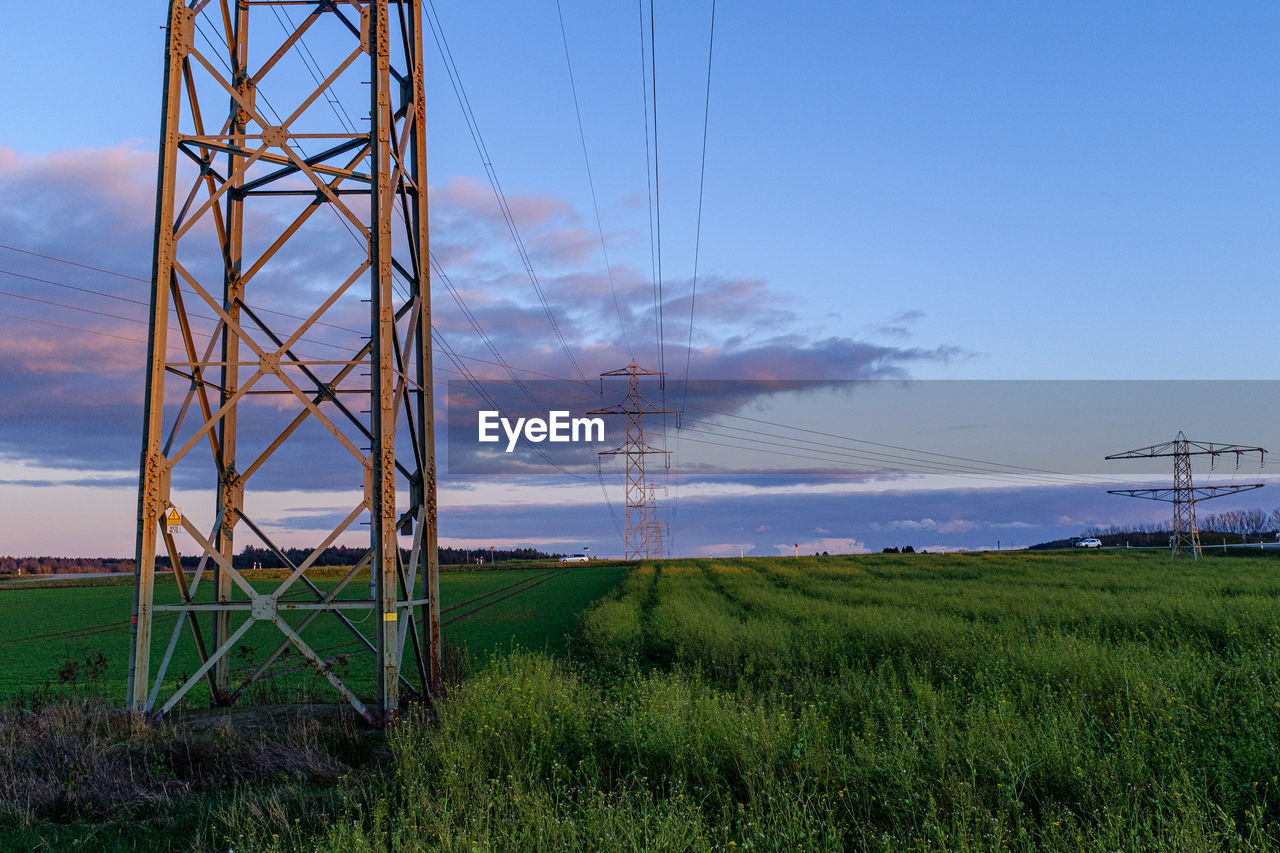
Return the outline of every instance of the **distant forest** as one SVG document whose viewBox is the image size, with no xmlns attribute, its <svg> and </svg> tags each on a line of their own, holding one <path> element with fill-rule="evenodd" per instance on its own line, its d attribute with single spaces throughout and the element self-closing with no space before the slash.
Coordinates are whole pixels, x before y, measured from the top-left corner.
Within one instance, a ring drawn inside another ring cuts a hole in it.
<svg viewBox="0 0 1280 853">
<path fill-rule="evenodd" d="M 2 556 L 0 560 L 0 576 L 14 574 L 63 574 L 133 572 L 134 559 L 77 557 L 22 557 Z M 529 548 L 506 549 L 460 549 L 438 548 L 440 566 L 452 566 L 518 560 L 552 559 L 564 555 L 544 552 Z M 249 546 L 233 558 L 233 564 L 237 569 L 268 568 L 286 568 L 286 563 L 271 550 Z M 333 547 L 326 550 L 315 562 L 316 566 L 352 566 L 365 554 L 366 548 Z M 284 553 L 295 565 L 306 559 L 310 549 L 284 549 Z M 183 567 L 195 567 L 199 561 L 199 556 L 182 556 Z M 157 568 L 162 570 L 168 566 L 168 557 L 160 554 L 157 558 Z M 402 549 L 403 559 L 408 560 L 410 551 Z"/>
</svg>

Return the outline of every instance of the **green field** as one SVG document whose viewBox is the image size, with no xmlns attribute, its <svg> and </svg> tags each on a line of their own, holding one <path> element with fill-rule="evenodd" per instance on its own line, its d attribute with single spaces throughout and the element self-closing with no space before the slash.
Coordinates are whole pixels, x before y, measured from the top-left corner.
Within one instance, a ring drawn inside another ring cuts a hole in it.
<svg viewBox="0 0 1280 853">
<path fill-rule="evenodd" d="M 384 758 L 319 790 L 302 776 L 220 796 L 186 846 L 223 850 L 1274 850 L 1280 843 L 1280 565 L 1265 557 L 1173 561 L 1166 554 L 1110 552 L 671 561 L 641 564 L 581 616 L 570 656 L 560 644 L 494 656 L 454 687 L 433 721 L 406 721 L 386 736 Z M 55 822 L 36 823 L 21 837 L 68 836 Z M 534 607 L 528 619 L 568 618 Z M 148 805 L 124 810 L 145 822 Z M 512 634 L 495 623 L 491 641 Z"/>
<path fill-rule="evenodd" d="M 0 652 L 5 662 L 0 668 L 0 701 L 49 686 L 67 687 L 66 676 L 74 671 L 78 685 L 115 698 L 125 696 L 130 639 L 129 618 L 134 587 L 128 578 L 108 583 L 96 579 L 85 582 L 14 582 L 0 590 Z M 444 643 L 462 653 L 467 662 L 486 659 L 493 650 L 516 647 L 563 654 L 567 635 L 576 631 L 578 612 L 613 587 L 625 570 L 615 566 L 561 567 L 548 565 L 524 569 L 441 573 L 440 588 Z M 346 666 L 353 684 L 368 691 L 372 685 L 371 655 L 358 656 L 360 644 L 336 619 L 318 619 L 302 636 L 314 649 L 353 655 Z M 249 630 L 233 655 L 233 670 L 245 671 L 269 652 L 281 635 L 273 626 L 264 623 Z M 271 696 L 295 696 L 303 690 L 308 698 L 326 702 L 337 695 L 308 670 L 275 678 L 266 688 Z M 169 690 L 198 665 L 189 634 L 184 631 L 170 671 Z M 156 657 L 162 652 L 176 619 L 161 612 L 155 617 Z M 157 583 L 156 602 L 176 601 L 177 591 L 171 578 L 161 576 Z M 367 573 L 348 588 L 352 595 L 367 594 Z M 94 661 L 101 652 L 103 671 L 89 676 L 85 660 Z M 197 687 L 191 694 L 195 707 L 207 702 L 207 690 Z M 265 593 L 280 581 L 254 580 L 254 587 Z M 285 659 L 278 670 L 299 670 L 298 659 Z M 306 600 L 307 594 L 299 589 L 289 597 Z M 508 587 L 517 593 L 497 602 Z M 318 586 L 329 589 L 334 580 L 320 580 Z M 208 581 L 198 599 L 208 600 Z M 296 625 L 298 617 L 292 613 L 287 618 Z"/>
</svg>

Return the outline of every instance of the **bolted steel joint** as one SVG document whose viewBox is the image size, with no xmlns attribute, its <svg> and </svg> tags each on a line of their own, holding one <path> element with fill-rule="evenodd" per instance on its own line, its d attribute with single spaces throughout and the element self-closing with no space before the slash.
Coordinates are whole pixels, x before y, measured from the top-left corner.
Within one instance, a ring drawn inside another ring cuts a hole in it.
<svg viewBox="0 0 1280 853">
<path fill-rule="evenodd" d="M 262 127 L 261 140 L 264 146 L 283 148 L 286 144 L 289 136 L 287 128 L 275 125 Z"/>
<path fill-rule="evenodd" d="M 170 35 L 171 42 L 179 55 L 184 57 L 190 53 L 194 47 L 195 15 L 195 10 L 185 6 L 175 8 L 172 23 L 174 30 Z"/>
<path fill-rule="evenodd" d="M 265 621 L 271 621 L 276 617 L 277 605 L 277 601 L 275 597 L 271 595 L 253 595 L 251 602 L 251 616 L 254 620 Z"/>
<path fill-rule="evenodd" d="M 227 472 L 222 487 L 222 504 L 225 511 L 224 513 L 223 530 L 230 534 L 240 519 L 243 503 L 244 482 L 241 475 L 233 470 Z"/>
</svg>

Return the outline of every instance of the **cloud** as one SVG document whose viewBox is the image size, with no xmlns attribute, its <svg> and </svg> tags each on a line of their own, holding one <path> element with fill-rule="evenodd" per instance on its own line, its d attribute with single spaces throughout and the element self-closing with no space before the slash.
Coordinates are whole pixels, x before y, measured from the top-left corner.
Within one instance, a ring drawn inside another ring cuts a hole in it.
<svg viewBox="0 0 1280 853">
<path fill-rule="evenodd" d="M 938 525 L 936 529 L 938 533 L 948 534 L 968 532 L 983 527 L 983 523 L 962 519 L 954 519 Z"/>
<path fill-rule="evenodd" d="M 27 488 L 63 488 L 67 487 L 82 488 L 100 488 L 137 487 L 137 477 L 104 477 L 53 479 L 0 479 L 0 486 L 13 486 Z"/>
<path fill-rule="evenodd" d="M 5 297 L 3 313 L 29 317 L 34 323 L 0 317 L 0 453 L 58 467 L 117 472 L 136 470 L 140 447 L 149 271 L 153 239 L 155 152 L 134 144 L 30 156 L 0 148 L 0 195 L 24 202 L 0 208 L 0 229 L 8 243 L 44 256 L 0 251 L 1 268 L 29 277 L 0 276 L 0 288 L 27 298 Z M 617 318 L 638 342 L 652 336 L 653 288 L 649 275 L 622 263 L 605 272 L 596 253 L 597 237 L 570 203 L 548 193 L 507 197 L 535 264 L 547 305 L 542 306 L 514 249 L 489 187 L 474 178 L 456 177 L 432 186 L 432 247 L 468 308 L 460 309 L 437 275 L 432 320 L 467 370 L 512 383 L 501 363 L 554 376 L 571 372 L 546 317 L 549 308 L 587 377 L 631 361 Z M 958 347 L 895 347 L 833 334 L 815 335 L 787 305 L 788 300 L 758 277 L 700 276 L 693 348 L 668 342 L 668 364 L 682 364 L 687 354 L 694 375 L 712 378 L 821 381 L 906 376 L 914 366 L 965 357 Z M 363 250 L 337 218 L 322 210 L 306 219 L 287 248 L 249 280 L 250 303 L 278 335 L 289 336 L 316 307 L 318 293 L 327 293 L 356 268 Z M 255 476 L 254 489 L 335 489 L 359 480 L 358 466 L 325 428 L 310 419 Z M 294 347 L 303 357 L 337 359 L 353 352 L 368 321 L 358 282 Z M 285 427 L 298 404 L 291 396 L 258 397 L 245 403 L 239 431 L 243 467 Z M 289 199 L 247 211 L 245 266 L 247 270 L 307 204 Z M 211 232 L 187 241 L 180 259 L 216 302 L 220 298 L 221 262 Z M 198 442 L 191 460 L 175 469 L 175 486 L 195 486 L 211 476 L 207 446 Z M 747 466 L 729 476 L 744 483 L 802 483 L 820 468 L 772 473 Z M 202 351 L 214 326 L 215 308 L 189 300 L 197 350 Z M 671 316 L 687 315 L 692 282 L 671 279 L 663 308 Z M 742 393 L 706 397 L 722 411 L 737 411 L 769 388 Z M 593 480 L 594 452 L 562 456 L 562 464 Z M 703 449 L 691 440 L 680 461 L 696 479 Z M 850 481 L 868 475 L 827 466 L 819 481 Z M 180 378 L 168 377 L 172 417 L 187 389 Z M 366 442 L 326 403 L 336 426 L 358 446 Z M 453 361 L 437 354 L 438 380 L 457 373 Z M 124 274 L 114 275 L 50 260 L 60 257 Z M 496 344 L 499 356 L 473 330 L 477 322 Z M 527 472 L 547 476 L 547 465 L 540 459 Z M 198 406 L 191 405 L 184 430 L 199 419 Z M 723 465 L 702 467 L 706 477 L 726 472 Z M 180 340 L 174 321 L 169 342 Z M 512 370 L 524 382 L 532 374 Z"/>
<path fill-rule="evenodd" d="M 22 155 L 11 149 L 0 148 L 0 197 L 10 202 L 0 207 L 0 232 L 7 244 L 37 251 L 79 257 L 94 265 L 145 277 L 150 267 L 150 247 L 155 204 L 155 179 L 156 157 L 155 151 L 124 144 L 100 149 L 74 149 L 37 156 Z M 111 277 L 96 276 L 99 280 L 114 288 Z"/>
<path fill-rule="evenodd" d="M 491 186 L 475 178 L 463 176 L 454 178 L 439 187 L 432 187 L 432 203 L 444 218 L 444 224 L 463 222 L 469 224 L 484 223 L 506 229 L 506 220 Z M 568 203 L 550 194 L 507 194 L 506 199 L 508 208 L 518 228 L 527 229 L 548 225 L 564 218 L 576 220 L 577 214 Z"/>
<path fill-rule="evenodd" d="M 874 332 L 877 336 L 905 338 L 911 335 L 911 327 L 926 316 L 925 312 L 918 310 L 911 310 L 896 314 L 882 324 L 875 327 Z"/>
<path fill-rule="evenodd" d="M 720 348 L 697 352 L 698 376 L 750 379 L 842 380 L 880 378 L 906 378 L 910 367 L 925 363 L 945 363 L 964 357 L 966 352 L 959 347 L 909 348 L 888 347 L 836 336 L 813 340 L 794 334 L 785 334 L 749 346 L 745 338 L 735 338 Z"/>
<path fill-rule="evenodd" d="M 779 556 L 788 556 L 797 553 L 804 555 L 826 552 L 832 554 L 864 554 L 870 552 L 864 542 L 852 538 L 830 537 L 823 537 L 815 539 L 809 539 L 796 543 L 771 545 Z"/>
<path fill-rule="evenodd" d="M 877 532 L 886 532 L 900 530 L 916 531 L 921 530 L 937 530 L 939 526 L 937 522 L 930 517 L 918 520 L 896 520 L 885 523 L 872 522 L 869 526 Z"/>
<path fill-rule="evenodd" d="M 924 518 L 919 520 L 905 519 L 881 523 L 873 522 L 868 526 L 873 530 L 879 532 L 906 531 L 931 531 L 946 534 L 963 533 L 986 529 L 1007 529 L 1016 530 L 1035 529 L 1040 526 L 1023 521 L 999 521 L 964 519 L 952 519 L 941 523 L 931 518 Z"/>
</svg>

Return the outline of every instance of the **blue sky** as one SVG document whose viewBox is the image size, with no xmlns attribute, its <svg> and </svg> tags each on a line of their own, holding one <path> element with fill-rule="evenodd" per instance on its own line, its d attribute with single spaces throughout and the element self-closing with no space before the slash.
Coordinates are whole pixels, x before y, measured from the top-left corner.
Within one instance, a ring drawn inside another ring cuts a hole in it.
<svg viewBox="0 0 1280 853">
<path fill-rule="evenodd" d="M 717 11 L 692 373 L 699 378 L 852 379 L 878 375 L 938 379 L 1270 379 L 1275 373 L 1266 328 L 1280 250 L 1280 58 L 1273 49 L 1280 11 L 1274 4 L 883 4 L 719 4 Z M 165 5 L 145 2 L 104 13 L 93 3 L 60 18 L 56 39 L 38 7 L 12 9 L 1 41 L 8 68 L 30 69 L 0 92 L 0 243 L 140 277 L 149 273 Z M 0 536 L 0 553 L 130 553 L 132 494 L 142 377 L 134 323 L 30 300 L 68 301 L 66 288 L 0 274 L 0 307 L 0 409 L 0 497 L 19 512 Z M 550 295 L 589 374 L 629 361 L 603 266 L 555 2 L 435 3 L 490 155 Z M 600 215 L 632 351 L 642 363 L 655 360 L 639 13 L 631 5 L 561 1 Z M 454 280 L 510 360 L 559 376 L 567 370 L 532 299 L 433 43 L 427 46 L 433 241 Z M 1122 517 L 1158 518 L 1162 507 L 1099 502 L 1063 485 L 1057 512 L 1016 519 L 1016 506 L 983 490 L 960 509 L 950 500 L 880 495 L 884 518 L 838 529 L 809 521 L 843 491 L 828 469 L 809 478 L 820 499 L 764 491 L 693 498 L 675 512 L 677 549 L 728 545 L 726 507 L 750 505 L 795 527 L 778 541 L 845 539 L 878 549 L 887 524 L 922 535 L 953 520 L 973 525 L 954 545 L 993 545 L 998 524 L 1033 524 L 1044 539 Z M 697 211 L 710 3 L 655 3 L 664 295 L 669 361 L 683 368 Z M 573 484 L 538 483 L 545 507 L 513 485 L 445 484 L 441 536 L 485 539 L 473 506 L 531 520 L 510 538 L 574 547 L 556 534 L 556 506 L 590 506 L 596 552 L 609 552 L 611 524 L 593 477 L 588 498 Z M 0 249 L 0 269 L 142 300 L 145 285 Z M 1202 438 L 1276 446 L 1225 407 Z M 444 292 L 435 293 L 441 327 L 464 353 L 485 355 Z M 1117 450 L 1172 438 L 1172 434 L 1124 434 L 1125 414 L 1112 410 Z M 140 306 L 75 296 L 78 307 L 140 317 Z M 871 420 L 856 437 L 892 442 L 896 426 Z M 773 463 L 750 455 L 716 463 L 754 471 Z M 706 460 L 682 441 L 679 461 L 690 473 Z M 1008 462 L 994 439 L 979 458 Z M 776 544 L 761 531 L 750 542 L 767 554 Z M 795 410 L 797 424 L 822 414 Z M 59 326 L 94 329 L 93 339 Z"/>
</svg>

